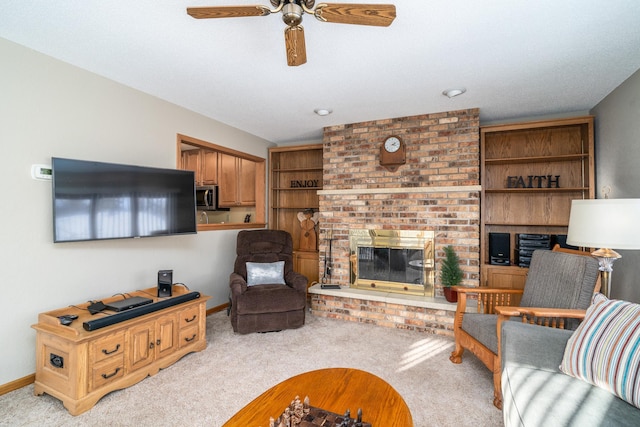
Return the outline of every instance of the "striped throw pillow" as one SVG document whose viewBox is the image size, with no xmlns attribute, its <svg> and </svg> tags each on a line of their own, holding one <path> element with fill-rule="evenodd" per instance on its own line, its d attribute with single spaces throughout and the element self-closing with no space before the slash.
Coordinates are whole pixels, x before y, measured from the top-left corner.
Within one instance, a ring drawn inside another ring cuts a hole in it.
<svg viewBox="0 0 640 427">
<path fill-rule="evenodd" d="M 596 294 L 593 299 L 593 303 L 587 310 L 585 318 L 567 342 L 560 370 L 569 375 L 608 390 L 620 398 L 633 405 L 640 408 L 640 305 L 620 300 L 610 300 L 601 294 Z"/>
</svg>

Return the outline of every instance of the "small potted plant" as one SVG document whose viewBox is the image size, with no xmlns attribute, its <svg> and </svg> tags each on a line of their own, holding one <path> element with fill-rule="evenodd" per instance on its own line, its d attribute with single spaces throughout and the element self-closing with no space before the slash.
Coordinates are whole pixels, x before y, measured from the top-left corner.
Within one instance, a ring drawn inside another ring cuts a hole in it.
<svg viewBox="0 0 640 427">
<path fill-rule="evenodd" d="M 463 277 L 463 273 L 459 263 L 459 258 L 452 246 L 444 246 L 445 257 L 441 262 L 441 266 L 440 277 L 445 297 L 448 302 L 457 302 L 457 292 L 450 288 L 454 286 L 459 285 Z"/>
</svg>

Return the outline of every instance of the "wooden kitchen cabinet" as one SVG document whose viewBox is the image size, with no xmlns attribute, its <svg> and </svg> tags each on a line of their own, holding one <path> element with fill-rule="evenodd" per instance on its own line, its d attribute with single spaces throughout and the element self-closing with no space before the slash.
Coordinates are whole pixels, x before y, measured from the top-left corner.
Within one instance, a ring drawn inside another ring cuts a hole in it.
<svg viewBox="0 0 640 427">
<path fill-rule="evenodd" d="M 190 352 L 200 351 L 206 349 L 206 303 L 208 296 L 201 295 L 196 298 L 173 305 L 97 329 L 88 331 L 83 328 L 83 323 L 98 318 L 91 315 L 87 308 L 90 303 L 78 304 L 39 314 L 38 323 L 32 326 L 36 331 L 36 367 L 34 395 L 46 393 L 60 400 L 72 415 L 79 415 L 92 407 L 105 395 L 115 390 L 126 388 L 171 365 Z M 131 296 L 141 296 L 153 299 L 153 304 L 168 298 L 156 298 L 157 287 L 127 294 Z M 74 314 L 79 317 L 67 326 L 60 324 L 58 316 Z M 174 287 L 173 297 L 168 300 L 189 293 L 182 288 Z M 119 296 L 102 300 L 107 303 L 123 298 Z M 99 316 L 108 316 L 110 312 L 104 311 Z"/>
<path fill-rule="evenodd" d="M 219 153 L 219 175 L 218 173 L 219 187 L 218 204 L 222 207 L 251 206 L 256 206 L 256 163 L 251 160 L 222 153 Z"/>
<path fill-rule="evenodd" d="M 205 149 L 182 150 L 182 169 L 194 171 L 195 177 L 196 185 L 216 185 L 218 182 L 218 154 L 216 151 Z"/>
<path fill-rule="evenodd" d="M 210 150 L 201 150 L 201 168 L 202 166 L 201 175 L 201 179 L 202 185 L 216 185 L 218 182 L 218 153 L 214 151 Z"/>
</svg>

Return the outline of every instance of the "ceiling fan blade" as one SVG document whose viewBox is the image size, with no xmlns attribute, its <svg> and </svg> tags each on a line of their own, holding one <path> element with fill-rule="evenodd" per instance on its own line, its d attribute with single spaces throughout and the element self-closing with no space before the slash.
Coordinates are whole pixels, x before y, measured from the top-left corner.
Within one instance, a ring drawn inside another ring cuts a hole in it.
<svg viewBox="0 0 640 427">
<path fill-rule="evenodd" d="M 304 30 L 302 26 L 288 26 L 285 30 L 285 39 L 287 62 L 289 66 L 298 66 L 307 62 L 306 53 Z"/>
<path fill-rule="evenodd" d="M 266 7 L 258 5 L 252 6 L 231 6 L 209 7 L 191 7 L 187 8 L 187 13 L 194 18 L 198 19 L 215 18 L 241 17 L 254 16 L 264 16 L 268 15 L 272 12 Z"/>
<path fill-rule="evenodd" d="M 357 4 L 335 3 L 330 4 L 322 3 L 317 5 L 314 16 L 321 21 L 326 22 L 363 25 L 380 26 L 388 26 L 392 23 L 396 16 L 396 10 L 394 5 L 374 4 Z"/>
</svg>

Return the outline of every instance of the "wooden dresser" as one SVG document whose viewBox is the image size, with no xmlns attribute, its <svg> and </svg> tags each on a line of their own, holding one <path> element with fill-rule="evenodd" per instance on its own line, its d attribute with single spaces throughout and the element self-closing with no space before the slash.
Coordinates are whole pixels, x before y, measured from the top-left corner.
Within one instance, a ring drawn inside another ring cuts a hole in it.
<svg viewBox="0 0 640 427">
<path fill-rule="evenodd" d="M 174 286 L 172 298 L 156 298 L 157 289 L 153 288 L 129 293 L 126 296 L 140 296 L 152 299 L 153 303 L 145 306 L 148 313 L 89 331 L 83 329 L 83 323 L 114 316 L 108 310 L 92 316 L 88 310 L 89 303 L 75 305 L 39 314 L 38 323 L 32 326 L 36 331 L 36 375 L 34 392 L 37 396 L 46 393 L 59 399 L 72 415 L 82 414 L 96 404 L 98 400 L 110 392 L 130 386 L 174 363 L 188 353 L 206 349 L 206 302 L 210 297 L 202 295 L 196 298 L 173 305 L 168 305 L 185 298 L 190 292 L 180 286 Z M 77 319 L 67 326 L 61 324 L 58 315 L 78 315 Z M 102 300 L 107 303 L 124 298 L 118 296 Z M 164 308 L 153 311 L 159 305 Z"/>
</svg>

